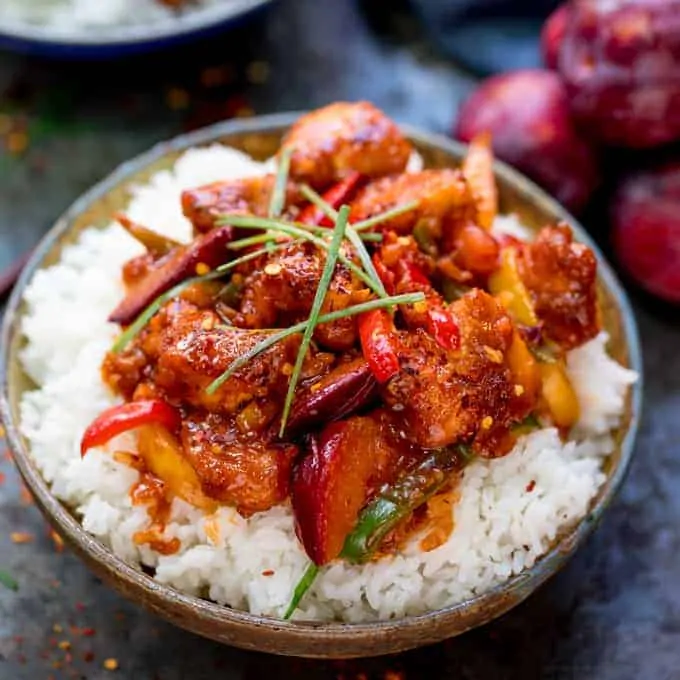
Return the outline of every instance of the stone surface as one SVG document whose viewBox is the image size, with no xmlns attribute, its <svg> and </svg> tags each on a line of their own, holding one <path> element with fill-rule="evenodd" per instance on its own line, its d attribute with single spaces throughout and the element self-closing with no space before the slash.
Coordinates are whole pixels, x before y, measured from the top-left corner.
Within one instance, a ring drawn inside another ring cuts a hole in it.
<svg viewBox="0 0 680 680">
<path fill-rule="evenodd" d="M 463 680 L 531 679 L 674 680 L 680 677 L 680 386 L 680 329 L 677 312 L 656 309 L 645 299 L 634 300 L 644 344 L 646 376 L 645 415 L 636 458 L 622 492 L 591 539 L 563 571 L 525 603 L 495 623 L 443 644 L 391 658 L 338 663 L 281 659 L 225 648 L 168 626 L 105 588 L 71 554 L 57 551 L 37 510 L 26 503 L 10 461 L 0 459 L 0 568 L 14 575 L 20 584 L 17 593 L 0 586 L 0 680 L 34 680 L 66 678 L 156 680 L 258 679 L 266 677 L 345 678 L 459 678 Z M 390 23 L 388 33 L 380 14 L 367 14 L 348 1 L 281 0 L 263 22 L 200 47 L 120 64 L 54 64 L 3 54 L 0 60 L 0 116 L 12 112 L 27 116 L 31 140 L 25 155 L 0 157 L 0 269 L 35 242 L 55 218 L 76 196 L 123 160 L 188 127 L 211 121 L 249 102 L 258 113 L 306 108 L 340 98 L 370 98 L 399 119 L 441 132 L 448 130 L 459 101 L 474 83 L 463 73 L 429 53 L 415 27 L 401 17 Z M 197 84 L 211 81 L 204 68 L 234 63 L 238 74 L 254 59 L 267 61 L 270 73 L 267 83 L 247 82 L 262 80 L 262 65 L 247 69 L 250 78 L 237 75 L 234 85 L 211 90 Z M 31 543 L 14 544 L 10 532 L 30 532 Z M 236 92 L 247 94 L 247 102 L 220 103 Z M 114 673 L 104 668 L 105 659 L 116 659 L 120 668 Z M 192 93 L 186 108 L 185 89 Z"/>
</svg>

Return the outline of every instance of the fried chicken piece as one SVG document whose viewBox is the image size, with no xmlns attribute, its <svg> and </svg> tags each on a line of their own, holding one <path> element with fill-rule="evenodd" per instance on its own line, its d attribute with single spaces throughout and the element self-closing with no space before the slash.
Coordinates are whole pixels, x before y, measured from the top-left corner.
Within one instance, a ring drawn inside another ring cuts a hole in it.
<svg viewBox="0 0 680 680">
<path fill-rule="evenodd" d="M 368 102 L 339 102 L 314 111 L 300 118 L 291 128 L 282 142 L 281 150 L 292 148 L 290 175 L 293 180 L 305 182 L 318 189 L 322 189 L 343 178 L 353 170 L 372 178 L 405 171 L 412 149 L 396 125 L 384 113 Z"/>
<path fill-rule="evenodd" d="M 276 177 L 273 173 L 268 175 L 219 181 L 182 192 L 181 199 L 183 213 L 192 223 L 196 232 L 205 232 L 214 228 L 220 216 L 227 213 L 246 214 L 263 217 L 267 215 Z M 297 205 L 303 200 L 294 182 L 288 182 L 286 194 L 285 206 Z"/>
<path fill-rule="evenodd" d="M 407 431 L 417 444 L 425 448 L 438 448 L 461 440 L 473 443 L 473 449 L 481 455 L 491 457 L 507 453 L 506 437 L 509 426 L 525 417 L 532 406 L 520 397 L 523 391 L 518 389 L 507 356 L 513 341 L 513 324 L 499 303 L 482 290 L 474 289 L 452 304 L 449 309 L 457 320 L 460 330 L 460 347 L 454 350 L 443 349 L 423 330 L 399 333 L 400 346 L 399 353 L 400 371 L 386 386 L 383 396 L 393 410 L 403 410 Z"/>
<path fill-rule="evenodd" d="M 184 419 L 182 424 L 181 439 L 186 457 L 194 469 L 206 496 L 236 507 L 239 513 L 245 516 L 258 512 L 265 511 L 282 502 L 288 497 L 291 468 L 298 451 L 297 445 L 273 442 L 261 437 L 251 437 L 241 431 L 234 420 L 213 413 L 207 414 L 197 413 Z"/>
<path fill-rule="evenodd" d="M 452 244 L 456 233 L 460 227 L 475 220 L 475 206 L 462 173 L 458 170 L 446 169 L 431 169 L 415 173 L 403 174 L 374 181 L 361 190 L 351 205 L 350 222 L 356 222 L 370 218 L 389 210 L 413 201 L 419 202 L 417 207 L 380 225 L 382 231 L 392 230 L 400 234 L 409 234 L 416 225 L 429 232 L 431 241 L 443 239 L 445 251 L 449 248 L 448 241 Z"/>
<path fill-rule="evenodd" d="M 223 325 L 216 313 L 210 310 L 201 310 L 181 299 L 167 304 L 124 352 L 106 356 L 104 373 L 108 383 L 127 394 L 137 391 L 140 384 L 151 383 L 157 392 L 173 403 L 186 404 L 222 413 L 236 414 L 244 405 L 257 398 L 268 398 L 278 403 L 287 390 L 289 370 L 295 360 L 300 340 L 300 335 L 291 336 L 253 358 L 213 394 L 208 394 L 205 389 L 230 366 L 232 362 L 267 337 L 267 331 L 251 331 Z"/>
<path fill-rule="evenodd" d="M 558 343 L 565 351 L 576 347 L 596 336 L 600 329 L 596 284 L 597 274 L 597 261 L 593 252 L 585 245 L 573 242 L 572 231 L 565 225 L 542 228 L 534 242 L 528 244 L 519 251 L 518 270 L 523 281 L 530 294 L 535 312 L 542 324 L 543 335 Z"/>
<path fill-rule="evenodd" d="M 320 280 L 326 259 L 326 254 L 309 241 L 291 245 L 279 252 L 271 254 L 261 265 L 246 278 L 242 291 L 240 313 L 235 319 L 236 325 L 248 328 L 270 328 L 287 325 L 308 317 Z M 363 286 L 346 266 L 338 264 L 322 307 L 321 314 L 344 309 L 351 305 Z M 355 318 L 348 317 L 331 323 L 321 324 L 315 330 L 314 338 L 325 347 L 338 351 L 351 348 L 356 342 Z M 350 256 L 350 247 L 343 247 L 344 255 Z"/>
</svg>

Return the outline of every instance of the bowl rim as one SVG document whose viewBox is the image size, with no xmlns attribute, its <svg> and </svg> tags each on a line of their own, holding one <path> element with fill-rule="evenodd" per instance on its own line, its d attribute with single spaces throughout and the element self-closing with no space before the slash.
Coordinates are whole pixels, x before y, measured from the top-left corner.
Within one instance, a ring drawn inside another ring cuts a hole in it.
<svg viewBox="0 0 680 680">
<path fill-rule="evenodd" d="M 9 444 L 14 453 L 15 463 L 40 505 L 49 508 L 49 517 L 59 529 L 75 536 L 81 551 L 92 561 L 107 564 L 124 580 L 130 582 L 151 600 L 170 600 L 186 612 L 199 608 L 204 622 L 229 623 L 273 632 L 286 631 L 299 640 L 312 636 L 322 641 L 355 640 L 370 633 L 386 635 L 396 630 L 417 629 L 444 618 L 450 620 L 491 603 L 498 598 L 513 598 L 486 620 L 491 620 L 518 604 L 561 568 L 588 536 L 619 489 L 630 466 L 641 414 L 643 383 L 641 348 L 635 317 L 628 298 L 610 265 L 582 226 L 550 196 L 514 169 L 500 161 L 495 161 L 494 173 L 498 178 L 523 192 L 530 191 L 548 211 L 571 226 L 578 240 L 592 248 L 598 258 L 598 277 L 611 294 L 621 315 L 621 324 L 628 352 L 628 367 L 638 373 L 638 380 L 631 388 L 631 410 L 629 426 L 620 442 L 620 462 L 609 477 L 609 486 L 590 508 L 586 516 L 531 567 L 470 599 L 422 614 L 395 619 L 357 623 L 300 621 L 288 621 L 249 613 L 184 593 L 158 582 L 143 572 L 128 565 L 101 542 L 89 534 L 63 504 L 53 494 L 32 460 L 12 414 L 9 395 L 8 372 L 12 339 L 18 330 L 19 308 L 26 288 L 56 241 L 70 229 L 72 221 L 93 202 L 98 200 L 119 184 L 168 154 L 211 143 L 229 135 L 245 133 L 275 133 L 288 127 L 304 112 L 290 112 L 221 122 L 162 142 L 120 165 L 110 174 L 76 199 L 41 240 L 23 271 L 7 303 L 0 336 L 0 418 L 4 421 Z M 400 128 L 409 139 L 437 148 L 459 158 L 467 146 L 438 134 L 401 124 Z M 462 628 L 461 633 L 483 623 L 478 622 Z"/>
<path fill-rule="evenodd" d="M 94 30 L 86 28 L 76 31 L 54 31 L 47 25 L 18 20 L 0 19 L 0 35 L 11 39 L 66 48 L 82 48 L 132 47 L 184 38 L 210 29 L 220 24 L 239 18 L 271 3 L 274 0 L 228 0 L 227 2 L 191 10 L 180 16 L 136 24 L 103 26 Z"/>
</svg>

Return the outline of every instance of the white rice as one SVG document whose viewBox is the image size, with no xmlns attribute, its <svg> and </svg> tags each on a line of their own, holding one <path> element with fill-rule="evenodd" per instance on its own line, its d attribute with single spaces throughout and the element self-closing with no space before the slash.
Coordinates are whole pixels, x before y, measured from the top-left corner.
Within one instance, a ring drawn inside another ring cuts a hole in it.
<svg viewBox="0 0 680 680">
<path fill-rule="evenodd" d="M 22 429 L 29 440 L 33 456 L 57 497 L 77 510 L 84 527 L 130 564 L 156 567 L 156 579 L 187 593 L 205 595 L 216 601 L 259 614 L 280 616 L 308 560 L 295 537 L 291 510 L 287 504 L 244 520 L 233 509 L 223 508 L 208 518 L 182 501 L 176 501 L 165 535 L 181 539 L 181 551 L 165 557 L 133 542 L 131 535 L 148 524 L 145 508 L 132 506 L 128 492 L 138 473 L 112 460 L 111 451 L 122 448 L 135 449 L 131 434 L 80 460 L 79 441 L 83 430 L 101 410 L 117 401 L 100 380 L 100 361 L 118 330 L 105 319 L 123 294 L 119 267 L 140 248 L 117 224 L 101 230 L 86 230 L 77 244 L 65 249 L 61 263 L 37 274 L 26 291 L 27 312 L 22 327 L 28 343 L 21 356 L 24 367 L 40 388 L 24 396 L 21 406 Z M 614 446 L 608 432 L 619 422 L 628 388 L 636 376 L 607 357 L 605 333 L 568 356 L 568 367 L 583 409 L 575 440 L 563 444 L 553 428 L 542 429 L 522 438 L 509 456 L 491 461 L 475 461 L 465 470 L 454 512 L 455 529 L 446 544 L 429 553 L 421 553 L 415 540 L 403 554 L 358 568 L 338 561 L 324 570 L 295 617 L 305 619 L 364 621 L 415 614 L 459 602 L 500 583 L 533 564 L 548 549 L 558 533 L 583 517 L 605 477 L 600 466 Z M 182 189 L 218 179 L 260 173 L 264 166 L 229 148 L 215 146 L 186 152 L 171 171 L 159 172 L 148 185 L 136 188 L 127 212 L 133 218 L 175 238 L 188 239 L 191 229 L 180 212 L 179 194 Z M 496 225 L 502 230 L 521 228 L 515 218 L 505 216 Z"/>
<path fill-rule="evenodd" d="M 164 5 L 158 0 L 3 0 L 0 4 L 0 23 L 15 22 L 47 26 L 55 33 L 67 35 L 116 26 L 155 23 L 161 21 L 180 21 L 182 16 L 190 12 L 230 0 L 201 0 L 179 13 Z"/>
</svg>

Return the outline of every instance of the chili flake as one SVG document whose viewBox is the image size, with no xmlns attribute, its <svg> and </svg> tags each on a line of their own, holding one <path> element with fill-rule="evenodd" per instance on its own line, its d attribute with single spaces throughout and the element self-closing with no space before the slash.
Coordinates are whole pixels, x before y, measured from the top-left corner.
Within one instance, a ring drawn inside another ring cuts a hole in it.
<svg viewBox="0 0 680 680">
<path fill-rule="evenodd" d="M 117 670 L 119 666 L 118 660 L 114 658 L 108 658 L 103 662 L 103 666 L 106 670 L 113 671 Z"/>
<path fill-rule="evenodd" d="M 16 544 L 20 544 L 29 543 L 33 541 L 34 539 L 33 535 L 27 532 L 12 532 L 10 535 L 12 542 Z"/>
</svg>

